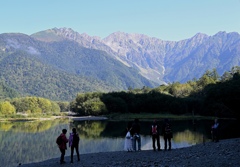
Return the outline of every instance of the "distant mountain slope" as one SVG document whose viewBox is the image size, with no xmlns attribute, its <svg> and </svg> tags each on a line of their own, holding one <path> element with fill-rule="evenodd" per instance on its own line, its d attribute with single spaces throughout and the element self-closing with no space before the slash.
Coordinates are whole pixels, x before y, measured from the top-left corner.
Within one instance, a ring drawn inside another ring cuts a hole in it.
<svg viewBox="0 0 240 167">
<path fill-rule="evenodd" d="M 49 30 L 40 32 L 32 35 L 34 37 L 43 40 L 48 40 L 43 38 L 47 32 L 51 32 L 53 36 L 57 36 L 62 39 L 69 39 L 77 42 L 82 46 L 89 48 L 92 48 L 105 51 L 119 61 L 130 67 L 138 70 L 141 75 L 159 84 L 176 81 L 185 82 L 194 78 L 199 78 L 206 70 L 210 70 L 216 68 L 220 75 L 225 71 L 229 70 L 234 66 L 240 65 L 239 56 L 240 58 L 240 35 L 235 32 L 230 33 L 220 32 L 212 36 L 207 36 L 209 35 L 199 33 L 192 37 L 192 38 L 179 41 L 166 41 L 140 34 L 131 34 L 120 32 L 116 32 L 103 39 L 96 37 L 91 37 L 86 34 L 80 34 L 69 28 L 56 28 Z M 42 34 L 42 38 L 39 38 L 40 34 Z M 54 40 L 58 40 L 56 37 Z"/>
<path fill-rule="evenodd" d="M 134 69 L 128 67 L 123 64 L 107 54 L 106 52 L 93 49 L 87 49 L 79 46 L 79 44 L 73 41 L 62 41 L 60 42 L 53 42 L 48 45 L 52 50 L 41 55 L 43 56 L 46 55 L 45 60 L 48 59 L 47 62 L 51 62 L 51 66 L 52 65 L 66 71 L 79 75 L 87 76 L 101 80 L 116 88 L 116 90 L 124 90 L 130 87 L 140 88 L 144 86 L 148 86 L 152 87 L 157 85 L 138 74 L 138 71 Z"/>
<path fill-rule="evenodd" d="M 221 74 L 225 71 L 230 70 L 232 66 L 240 65 L 240 35 L 237 33 L 232 33 L 220 32 L 213 36 L 208 36 L 204 34 L 197 34 L 192 38 L 180 41 L 163 41 L 156 38 L 151 38 L 143 35 L 122 33 L 118 32 L 119 33 L 114 33 L 104 39 L 105 44 L 111 47 L 121 55 L 141 69 L 147 70 L 151 74 L 145 74 L 148 75 L 152 74 L 153 76 L 152 80 L 157 81 L 153 79 L 158 77 L 159 81 L 170 82 L 176 81 L 185 82 L 194 78 L 199 78 L 206 70 L 210 70 L 214 68 Z"/>
<path fill-rule="evenodd" d="M 125 90 L 129 88 L 142 88 L 143 86 L 154 87 L 160 84 L 177 81 L 184 82 L 201 77 L 204 72 L 216 68 L 220 76 L 224 72 L 229 70 L 234 66 L 240 66 L 240 35 L 234 32 L 230 33 L 220 32 L 212 36 L 199 33 L 189 39 L 178 41 L 166 41 L 140 34 L 129 34 L 121 32 L 117 32 L 110 35 L 104 39 L 97 37 L 92 37 L 85 34 L 80 34 L 69 28 L 54 28 L 33 34 L 30 36 L 23 34 L 0 34 L 0 73 L 1 81 L 16 90 L 24 94 L 37 95 L 54 99 L 66 99 L 70 98 L 79 92 L 94 91 L 112 91 Z M 34 88 L 36 84 L 43 83 L 35 91 Z M 59 92 L 54 95 L 53 92 Z"/>
<path fill-rule="evenodd" d="M 12 54 L 5 58 L 0 62 L 0 71 L 1 69 L 0 77 L 7 85 L 17 90 L 23 95 L 29 95 L 41 97 L 46 97 L 55 100 L 67 100 L 71 99 L 76 96 L 76 94 L 80 92 L 105 91 L 109 91 L 114 90 L 114 88 L 98 80 L 82 77 L 59 70 L 55 69 L 35 58 L 25 52 L 12 53 Z"/>
<path fill-rule="evenodd" d="M 0 100 L 8 98 L 14 98 L 19 96 L 19 93 L 13 89 L 4 84 L 5 83 L 0 82 Z"/>
<path fill-rule="evenodd" d="M 99 91 L 114 91 L 125 90 L 129 87 L 136 88 L 140 88 L 144 86 L 153 87 L 157 85 L 137 73 L 137 71 L 126 66 L 109 55 L 105 52 L 93 49 L 84 48 L 74 41 L 65 40 L 61 40 L 54 42 L 42 42 L 23 34 L 0 34 L 0 78 L 5 83 L 23 94 L 26 94 L 45 97 L 56 100 L 70 99 L 80 92 Z"/>
</svg>

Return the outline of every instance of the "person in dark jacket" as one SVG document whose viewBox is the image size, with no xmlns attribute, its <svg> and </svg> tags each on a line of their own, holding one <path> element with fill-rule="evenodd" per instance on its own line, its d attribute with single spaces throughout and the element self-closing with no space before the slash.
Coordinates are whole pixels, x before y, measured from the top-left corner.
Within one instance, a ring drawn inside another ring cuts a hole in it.
<svg viewBox="0 0 240 167">
<path fill-rule="evenodd" d="M 140 130 L 140 126 L 139 119 L 135 119 L 132 125 L 132 129 L 131 129 L 133 136 L 133 150 L 136 151 L 138 150 L 139 151 L 141 150 L 141 141 Z M 138 143 L 138 149 L 136 147 L 136 143 Z"/>
<path fill-rule="evenodd" d="M 76 150 L 76 154 L 77 154 L 78 161 L 80 161 L 79 146 L 79 140 L 80 140 L 79 136 L 76 131 L 76 128 L 73 128 L 72 131 L 72 133 L 70 133 L 69 142 L 69 147 L 71 147 L 71 163 L 73 163 L 73 157 L 74 149 Z"/>
<path fill-rule="evenodd" d="M 171 150 L 171 140 L 173 136 L 172 133 L 172 131 L 170 123 L 168 119 L 165 119 L 164 122 L 162 129 L 162 133 L 164 138 L 164 149 L 167 150 L 167 141 L 168 143 L 168 150 Z"/>
<path fill-rule="evenodd" d="M 66 137 L 67 130 L 65 129 L 63 129 L 61 135 L 60 134 L 61 140 L 62 141 L 60 145 L 58 145 L 61 153 L 60 161 L 60 165 L 61 164 L 67 163 L 64 161 L 65 151 L 67 148 L 66 142 L 67 143 L 68 143 L 68 139 Z"/>
<path fill-rule="evenodd" d="M 158 151 L 162 150 L 160 148 L 160 127 L 156 120 L 154 120 L 152 125 L 151 126 L 151 131 L 150 133 L 152 137 L 152 145 L 154 152 L 156 149 L 156 147 L 155 144 L 157 140 L 157 145 Z"/>
</svg>

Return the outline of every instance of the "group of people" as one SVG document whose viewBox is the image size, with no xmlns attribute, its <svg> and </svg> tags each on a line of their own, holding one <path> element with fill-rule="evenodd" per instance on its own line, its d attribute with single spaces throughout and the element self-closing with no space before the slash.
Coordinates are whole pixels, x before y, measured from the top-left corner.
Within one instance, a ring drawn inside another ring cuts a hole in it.
<svg viewBox="0 0 240 167">
<path fill-rule="evenodd" d="M 164 150 L 170 150 L 172 149 L 171 144 L 171 140 L 173 137 L 172 128 L 171 130 L 171 125 L 168 119 L 164 119 L 164 122 L 162 126 L 155 120 L 153 122 L 150 129 L 150 134 L 152 138 L 152 146 L 154 151 L 158 150 L 159 151 L 161 150 L 160 139 L 160 135 L 162 135 L 164 139 Z M 75 148 L 78 160 L 79 161 L 80 161 L 79 148 L 79 140 L 80 140 L 79 136 L 76 131 L 76 128 L 72 128 L 72 134 L 71 132 L 68 140 L 66 136 L 67 130 L 63 128 L 61 135 L 57 137 L 56 143 L 57 143 L 61 153 L 60 164 L 61 164 L 65 163 L 64 159 L 66 148 L 67 150 L 67 143 L 69 143 L 69 147 L 71 148 L 71 163 L 73 163 L 73 158 L 74 150 Z M 140 128 L 140 124 L 139 119 L 135 119 L 133 123 L 129 121 L 127 128 L 127 133 L 125 139 L 125 141 L 124 150 L 129 151 L 141 151 L 141 141 Z M 219 124 L 217 119 L 215 119 L 215 121 L 213 125 L 212 126 L 212 139 L 215 143 L 219 141 Z"/>
<path fill-rule="evenodd" d="M 164 141 L 164 150 L 171 150 L 171 140 L 173 136 L 170 123 L 168 119 L 165 119 L 161 129 L 159 124 L 155 119 L 153 122 L 150 129 L 150 134 L 152 137 L 152 146 L 154 151 L 156 151 L 156 148 L 159 152 L 161 150 L 160 139 L 160 135 L 163 135 Z M 129 122 L 127 129 L 127 132 L 125 140 L 124 149 L 124 150 L 129 151 L 140 151 L 141 149 L 141 143 L 140 128 L 140 124 L 138 119 L 135 119 L 133 123 Z M 156 146 L 156 142 L 157 144 L 157 149 Z M 138 146 L 138 148 L 135 147 Z"/>
<path fill-rule="evenodd" d="M 139 119 L 135 119 L 133 123 L 129 122 L 127 128 L 126 140 L 125 141 L 124 149 L 128 151 L 138 151 L 136 150 L 140 151 L 141 149 L 141 141 L 140 130 L 140 126 Z"/>
<path fill-rule="evenodd" d="M 56 140 L 56 142 L 60 150 L 61 154 L 60 160 L 60 164 L 62 164 L 67 163 L 64 160 L 65 152 L 67 149 L 67 143 L 69 143 L 69 147 L 71 148 L 71 163 L 73 163 L 73 157 L 74 149 L 76 150 L 76 154 L 77 154 L 78 161 L 80 161 L 79 146 L 79 140 L 80 140 L 79 136 L 76 131 L 76 128 L 73 128 L 72 130 L 72 134 L 71 132 L 68 140 L 66 136 L 67 130 L 65 129 L 63 129 L 61 134 L 60 135 Z"/>
</svg>

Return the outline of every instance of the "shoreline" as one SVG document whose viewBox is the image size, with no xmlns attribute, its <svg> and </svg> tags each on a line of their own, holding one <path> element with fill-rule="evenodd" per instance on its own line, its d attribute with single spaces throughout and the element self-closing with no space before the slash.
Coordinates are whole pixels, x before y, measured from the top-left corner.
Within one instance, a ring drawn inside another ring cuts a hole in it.
<svg viewBox="0 0 240 167">
<path fill-rule="evenodd" d="M 75 121 L 90 120 L 106 120 L 109 118 L 102 116 L 80 116 L 76 117 L 72 116 L 53 116 L 49 117 L 45 117 L 47 118 L 42 117 L 36 118 L 32 117 L 26 118 L 28 117 L 24 118 L 0 118 L 0 122 L 13 121 L 43 121 L 47 120 L 64 119 L 71 119 Z"/>
<path fill-rule="evenodd" d="M 13 121 L 43 121 L 47 120 L 64 119 L 71 119 L 75 121 L 90 120 L 116 120 L 116 116 L 117 118 L 117 120 L 132 120 L 137 117 L 142 120 L 146 120 L 161 119 L 168 118 L 174 120 L 188 120 L 197 119 L 195 120 L 204 119 L 209 119 L 214 120 L 214 118 L 210 116 L 208 117 L 196 115 L 197 116 L 192 117 L 192 115 L 168 115 L 170 114 L 164 115 L 166 114 L 156 116 L 156 114 L 149 114 L 151 115 L 144 113 L 139 115 L 127 114 L 108 115 L 98 116 L 91 116 L 93 115 L 85 116 L 76 116 L 76 115 L 72 113 L 68 115 L 48 116 L 44 117 L 33 117 L 29 116 L 29 117 L 23 114 L 22 113 L 23 117 L 13 117 L 15 118 L 9 117 L 0 117 L 0 122 Z M 237 118 L 217 118 L 220 119 L 233 119 L 235 120 Z"/>
<path fill-rule="evenodd" d="M 85 116 L 77 117 L 69 116 L 66 118 L 69 118 L 75 121 L 90 120 L 106 120 L 109 118 L 102 116 Z"/>
<path fill-rule="evenodd" d="M 72 167 L 73 165 L 79 167 L 121 167 L 125 166 L 144 167 L 181 167 L 186 166 L 191 167 L 201 167 L 203 166 L 220 167 L 224 166 L 229 167 L 240 167 L 240 146 L 240 138 L 234 138 L 230 139 L 221 140 L 216 143 L 212 142 L 208 142 L 188 147 L 174 149 L 174 148 L 170 151 L 160 151 L 146 150 L 134 152 L 119 151 L 113 152 L 103 152 L 84 154 L 80 154 L 80 162 L 77 162 L 76 154 L 74 154 L 74 162 L 72 165 L 70 162 L 70 157 L 68 156 L 65 157 L 66 164 L 60 165 L 66 167 Z M 41 167 L 43 166 L 60 167 L 59 158 L 53 158 L 45 161 L 27 164 L 21 164 L 21 166 L 26 167 Z"/>
</svg>

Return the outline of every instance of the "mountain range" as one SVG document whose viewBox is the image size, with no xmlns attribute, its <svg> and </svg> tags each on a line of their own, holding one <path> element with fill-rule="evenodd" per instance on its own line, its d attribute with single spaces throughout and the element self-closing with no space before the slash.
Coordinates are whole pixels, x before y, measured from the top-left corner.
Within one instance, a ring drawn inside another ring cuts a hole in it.
<svg viewBox="0 0 240 167">
<path fill-rule="evenodd" d="M 0 34 L 0 80 L 8 86 L 23 94 L 35 95 L 56 100 L 67 100 L 73 98 L 78 92 L 97 91 L 114 91 L 125 90 L 131 88 L 153 87 L 171 82 L 185 82 L 192 79 L 201 77 L 206 70 L 211 70 L 215 67 L 220 75 L 229 70 L 234 66 L 240 66 L 240 35 L 236 32 L 227 33 L 225 32 L 220 32 L 212 36 L 200 33 L 197 34 L 191 38 L 179 41 L 166 41 L 156 38 L 140 34 L 130 34 L 122 32 L 116 32 L 103 39 L 85 34 L 81 34 L 69 28 L 54 28 L 29 35 L 18 33 L 8 33 Z"/>
<path fill-rule="evenodd" d="M 120 32 L 114 33 L 103 39 L 96 37 L 92 37 L 85 34 L 80 34 L 69 28 L 61 28 L 59 29 L 55 28 L 49 30 L 40 32 L 32 35 L 34 37 L 39 40 L 46 41 L 56 41 L 64 39 L 69 39 L 78 42 L 81 46 L 92 49 L 103 50 L 128 66 L 137 69 L 140 73 L 142 75 L 148 79 L 160 84 L 168 82 L 175 82 L 173 81 L 185 82 L 194 78 L 199 78 L 206 70 L 210 70 L 216 68 L 220 75 L 229 70 L 234 66 L 239 65 L 240 57 L 240 35 L 236 32 L 228 33 L 224 32 L 220 32 L 212 36 L 209 36 L 205 34 L 199 33 L 192 37 L 192 38 L 179 41 L 164 41 L 160 39 L 140 34 L 131 34 Z"/>
</svg>

